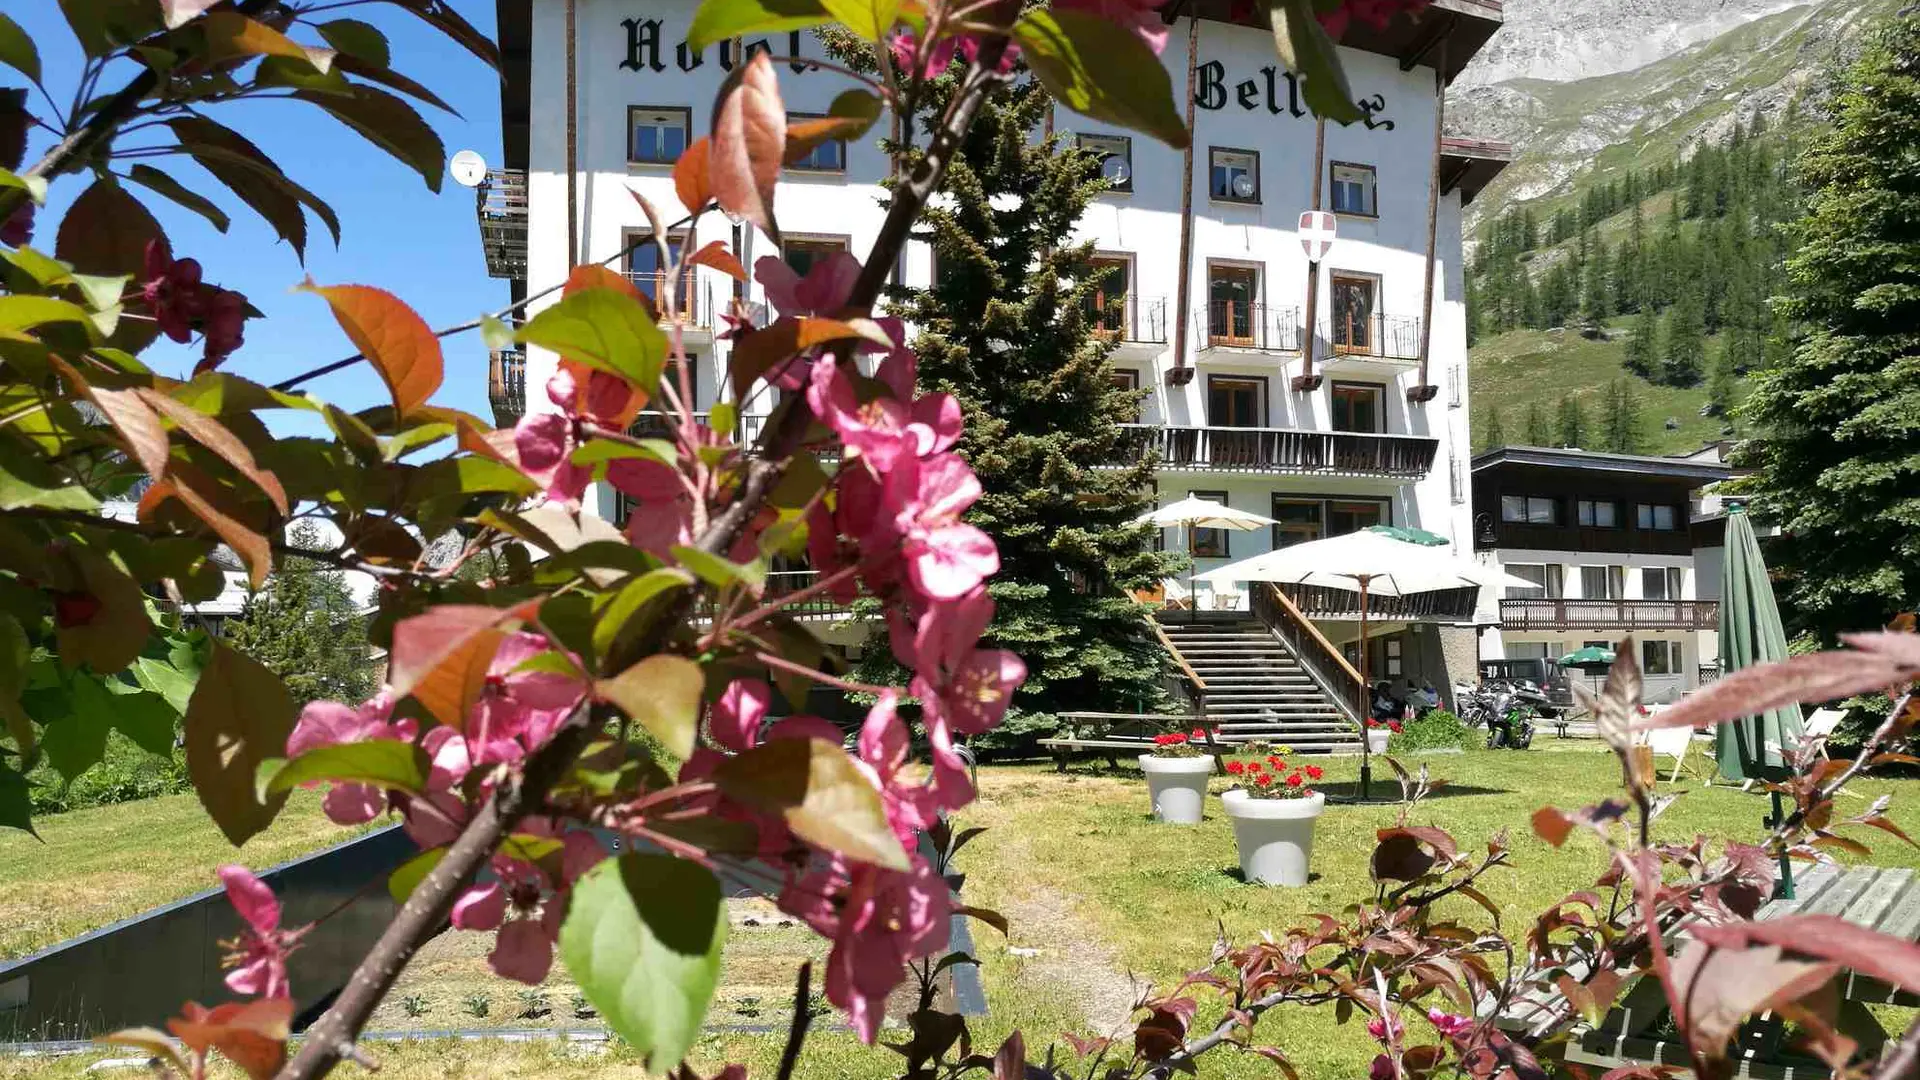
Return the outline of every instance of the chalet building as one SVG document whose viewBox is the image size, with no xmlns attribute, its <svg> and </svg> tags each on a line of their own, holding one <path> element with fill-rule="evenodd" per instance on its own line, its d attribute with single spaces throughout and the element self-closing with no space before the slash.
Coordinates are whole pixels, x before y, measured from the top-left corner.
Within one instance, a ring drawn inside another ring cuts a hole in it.
<svg viewBox="0 0 1920 1080">
<path fill-rule="evenodd" d="M 1436 0 L 1420 20 L 1401 18 L 1381 32 L 1356 21 L 1340 44 L 1363 123 L 1318 129 L 1295 80 L 1276 59 L 1270 29 L 1233 20 L 1228 0 L 1170 4 L 1171 36 L 1162 58 L 1195 131 L 1189 152 L 1059 110 L 1055 127 L 1103 155 L 1113 187 L 1085 213 L 1078 230 L 1112 272 L 1097 311 L 1114 340 L 1117 378 L 1148 393 L 1131 452 L 1155 457 L 1161 503 L 1200 494 L 1281 522 L 1260 532 L 1198 532 L 1190 538 L 1200 572 L 1280 546 L 1382 523 L 1413 526 L 1445 536 L 1462 552 L 1472 544 L 1461 212 L 1512 157 L 1506 145 L 1444 136 L 1444 89 L 1501 25 L 1498 0 Z M 696 0 L 577 0 L 571 73 L 562 0 L 496 0 L 504 59 L 504 146 L 478 202 L 487 267 L 522 297 L 563 282 L 571 264 L 603 261 L 649 233 L 636 191 L 671 221 L 684 217 L 670 174 L 679 151 L 710 128 L 714 92 L 741 57 L 730 42 L 696 53 L 685 44 Z M 726 239 L 747 263 L 775 254 L 802 271 L 834 250 L 866 256 L 883 218 L 880 183 L 889 165 L 874 140 L 824 144 L 785 171 L 776 195 L 783 245 L 714 213 L 666 239 L 676 252 Z M 764 315 L 762 290 L 697 267 L 679 284 L 679 311 L 701 408 L 723 399 L 728 351 L 721 316 L 736 300 Z M 846 79 L 785 58 L 822 55 L 820 42 L 802 32 L 747 40 L 739 52 L 767 49 L 781 60 L 781 89 L 792 114 L 824 113 Z M 501 423 L 549 406 L 542 390 L 556 359 L 538 349 L 493 355 L 489 388 Z M 1352 626 L 1351 598 L 1330 594 L 1295 598 L 1324 647 L 1338 649 Z M 1473 597 L 1406 605 L 1401 624 L 1472 625 Z M 1310 266 L 1300 232 L 1303 211 L 1329 212 L 1339 235 L 1321 262 Z M 641 245 L 616 264 L 649 294 L 661 283 L 657 247 Z M 930 249 L 913 241 L 893 269 L 897 281 L 924 285 L 934 274 Z M 1252 596 L 1202 596 L 1202 607 L 1252 621 Z M 772 404 L 766 396 L 738 404 L 743 437 L 754 436 Z M 612 491 L 597 493 L 598 512 L 617 521 L 625 514 Z M 1169 530 L 1167 544 L 1188 543 L 1185 532 Z M 1459 651 L 1472 664 L 1471 629 Z"/>
<path fill-rule="evenodd" d="M 1529 587 L 1510 586 L 1486 620 L 1494 625 L 1480 637 L 1482 660 L 1554 659 L 1591 643 L 1612 646 L 1629 633 L 1637 640 L 1648 702 L 1668 701 L 1713 675 L 1717 661 L 1720 528 L 1718 498 L 1702 489 L 1733 474 L 1714 454 L 1674 458 L 1511 446 L 1488 451 L 1472 459 L 1474 541 L 1477 551 L 1511 575 L 1533 582 Z"/>
</svg>

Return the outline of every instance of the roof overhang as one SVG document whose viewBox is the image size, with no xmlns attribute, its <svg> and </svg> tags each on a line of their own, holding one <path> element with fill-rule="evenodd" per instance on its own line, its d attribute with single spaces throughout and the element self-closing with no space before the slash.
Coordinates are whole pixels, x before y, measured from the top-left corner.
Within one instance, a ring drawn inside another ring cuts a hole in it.
<svg viewBox="0 0 1920 1080">
<path fill-rule="evenodd" d="M 1438 70 L 1449 85 L 1501 27 L 1504 18 L 1501 0 L 1433 0 L 1419 16 L 1395 16 L 1385 28 L 1376 28 L 1362 19 L 1353 19 L 1338 42 L 1341 46 L 1396 59 L 1404 71 L 1420 66 Z M 1191 14 L 1214 21 L 1272 29 L 1265 5 L 1247 5 L 1244 0 L 1174 0 L 1161 10 L 1175 17 Z"/>
<path fill-rule="evenodd" d="M 1443 194 L 1459 190 L 1462 205 L 1468 204 L 1514 160 L 1514 150 L 1510 143 L 1462 137 L 1444 137 L 1441 148 L 1441 189 Z"/>
<path fill-rule="evenodd" d="M 1631 474 L 1642 478 L 1683 480 L 1701 484 L 1722 481 L 1734 476 L 1734 470 L 1726 465 L 1679 458 L 1594 452 L 1580 450 L 1516 446 L 1506 446 L 1483 452 L 1472 459 L 1471 467 L 1474 474 L 1505 466 L 1562 469 L 1570 471 Z"/>
<path fill-rule="evenodd" d="M 501 111 L 503 168 L 522 170 L 528 168 L 529 152 L 531 96 L 530 88 L 532 0 L 495 0 L 496 16 L 496 36 L 502 60 L 500 98 Z"/>
</svg>

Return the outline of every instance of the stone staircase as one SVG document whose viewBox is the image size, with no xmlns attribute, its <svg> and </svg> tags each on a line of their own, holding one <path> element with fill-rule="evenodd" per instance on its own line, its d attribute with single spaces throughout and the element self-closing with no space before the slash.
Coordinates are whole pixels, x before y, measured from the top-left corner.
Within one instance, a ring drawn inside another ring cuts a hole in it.
<svg viewBox="0 0 1920 1080">
<path fill-rule="evenodd" d="M 1206 712 L 1221 741 L 1237 743 L 1260 739 L 1288 746 L 1298 752 L 1360 752 L 1361 736 L 1296 661 L 1284 645 L 1258 618 L 1248 616 L 1228 621 L 1213 617 L 1190 623 L 1172 615 L 1161 620 L 1160 627 L 1186 664 L 1206 683 Z"/>
</svg>

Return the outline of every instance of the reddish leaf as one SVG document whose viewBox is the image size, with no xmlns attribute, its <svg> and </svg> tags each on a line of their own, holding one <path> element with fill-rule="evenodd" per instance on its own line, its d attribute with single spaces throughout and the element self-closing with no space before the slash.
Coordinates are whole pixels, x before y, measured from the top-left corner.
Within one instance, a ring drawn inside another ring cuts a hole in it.
<svg viewBox="0 0 1920 1080">
<path fill-rule="evenodd" d="M 828 116 L 789 121 L 786 137 L 785 164 L 792 165 L 802 160 L 823 142 L 853 140 L 862 135 L 874 124 L 882 109 L 882 102 L 876 95 L 860 90 L 848 90 L 837 96 L 830 107 Z"/>
<path fill-rule="evenodd" d="M 1920 847 L 1914 840 L 1890 819 L 1882 815 L 1874 815 L 1861 820 L 1861 823 L 1885 831 L 1912 846 Z"/>
<path fill-rule="evenodd" d="M 474 605 L 439 605 L 420 615 L 401 620 L 394 628 L 388 681 L 395 699 L 412 693 L 441 722 L 460 729 L 484 685 L 487 669 L 512 623 L 533 615 L 543 597 L 506 609 Z"/>
<path fill-rule="evenodd" d="M 1574 825 L 1573 819 L 1558 809 L 1551 807 L 1542 807 L 1534 812 L 1531 819 L 1533 829 L 1541 838 L 1556 848 L 1562 846 Z"/>
<path fill-rule="evenodd" d="M 1857 649 L 1884 656 L 1910 669 L 1920 669 L 1920 635 L 1909 631 L 1887 631 L 1842 635 L 1842 640 Z M 1907 615 L 1907 625 L 1911 625 L 1912 617 Z"/>
<path fill-rule="evenodd" d="M 180 1052 L 181 1048 L 179 1043 L 160 1030 L 149 1027 L 135 1027 L 122 1029 L 96 1038 L 96 1042 L 107 1045 L 122 1046 L 142 1051 L 144 1055 L 174 1070 L 180 1077 L 192 1076 L 190 1067 Z"/>
<path fill-rule="evenodd" d="M 141 498 L 136 511 L 138 519 L 144 522 L 152 518 L 167 499 L 176 499 L 196 518 L 210 527 L 221 540 L 230 546 L 248 568 L 250 585 L 257 590 L 262 586 L 271 567 L 272 556 L 270 543 L 261 527 L 244 519 L 245 510 L 234 502 L 231 494 L 206 475 L 183 464 L 176 464 L 169 477 L 154 483 Z"/>
<path fill-rule="evenodd" d="M 283 791 L 262 803 L 256 782 L 261 761 L 286 756 L 286 742 L 295 722 L 297 707 L 278 676 L 254 660 L 216 640 L 213 656 L 194 688 L 183 723 L 185 756 L 198 799 L 230 841 L 237 846 L 269 826 L 288 796 Z"/>
<path fill-rule="evenodd" d="M 993 1059 L 993 1080 L 1025 1080 L 1027 1063 L 1022 1035 L 1017 1030 L 1007 1038 Z"/>
<path fill-rule="evenodd" d="M 1727 1042 L 1748 1016 L 1796 1000 L 1821 986 L 1839 970 L 1841 965 L 1785 959 L 1779 946 L 1717 947 L 1713 936 L 1695 936 L 1671 963 L 1671 979 L 1666 988 L 1694 1052 L 1715 1060 L 1724 1054 Z M 1769 926 L 1773 923 L 1747 923 L 1734 926 Z M 1720 929 L 1701 926 L 1696 930 Z"/>
<path fill-rule="evenodd" d="M 1915 674 L 1891 654 L 1856 650 L 1840 650 L 1796 656 L 1781 662 L 1758 665 L 1737 671 L 1688 696 L 1667 710 L 1637 719 L 1634 730 L 1718 725 L 1792 704 L 1819 703 L 1888 688 Z"/>
<path fill-rule="evenodd" d="M 137 659 L 151 631 L 144 607 L 145 597 L 138 584 L 105 555 L 90 548 L 75 546 L 68 551 L 76 581 L 66 604 L 57 609 L 55 631 L 60 663 L 70 669 L 84 663 L 99 675 L 121 671 Z"/>
<path fill-rule="evenodd" d="M 1381 838 L 1371 857 L 1370 872 L 1375 880 L 1413 881 L 1425 875 L 1435 864 L 1435 857 L 1425 849 L 1415 837 L 1403 830 L 1381 830 Z"/>
<path fill-rule="evenodd" d="M 496 70 L 501 67 L 501 59 L 497 48 L 491 38 L 462 17 L 449 0 L 387 0 L 395 5 L 410 11 L 440 31 L 448 38 L 461 46 Z"/>
<path fill-rule="evenodd" d="M 1007 918 L 999 912 L 987 909 L 961 905 L 954 908 L 954 914 L 962 915 L 976 919 L 996 929 L 1004 936 L 1009 936 L 1009 924 Z"/>
<path fill-rule="evenodd" d="M 168 436 L 159 416 L 140 399 L 139 391 L 134 389 L 118 390 L 92 386 L 78 370 L 59 356 L 51 356 L 50 362 L 60 376 L 98 407 L 122 437 L 129 453 L 153 479 L 158 480 L 164 473 L 170 452 Z"/>
<path fill-rule="evenodd" d="M 397 414 L 405 416 L 425 402 L 442 385 L 443 363 L 439 340 L 421 317 L 391 293 L 373 287 L 357 285 L 322 287 L 309 283 L 301 288 L 317 293 L 330 303 L 335 317 L 361 354 L 374 366 L 389 387 Z"/>
<path fill-rule="evenodd" d="M 331 70 L 334 50 L 301 46 L 270 26 L 233 11 L 218 11 L 207 14 L 199 23 L 206 45 L 206 60 L 214 64 L 260 56 L 278 56 L 302 62 L 323 74 Z"/>
<path fill-rule="evenodd" d="M 730 251 L 726 242 L 716 240 L 705 245 L 688 258 L 689 265 L 705 265 L 720 271 L 743 283 L 749 279 L 745 269 Z"/>
<path fill-rule="evenodd" d="M 1920 944 L 1874 931 L 1832 915 L 1791 915 L 1765 921 L 1693 926 L 1694 937 L 1720 948 L 1745 948 L 1757 945 L 1780 946 L 1802 955 L 1833 961 L 1855 971 L 1865 973 L 1911 992 L 1920 992 Z"/>
<path fill-rule="evenodd" d="M 302 207 L 320 217 L 337 245 L 341 236 L 338 217 L 326 203 L 290 179 L 272 159 L 239 133 L 199 116 L 184 116 L 167 121 L 171 132 L 197 163 L 225 185 L 272 226 L 278 235 L 292 246 L 303 261 L 308 232 Z"/>
<path fill-rule="evenodd" d="M 786 118 L 772 61 L 765 51 L 757 51 L 749 62 L 735 68 L 721 88 L 716 101 L 709 164 L 709 179 L 714 197 L 722 209 L 753 223 L 778 243 L 779 235 L 773 208 L 774 195 L 785 152 Z"/>
<path fill-rule="evenodd" d="M 1250 1047 L 1251 1051 L 1274 1064 L 1290 1080 L 1298 1080 L 1298 1073 L 1288 1057 L 1277 1047 L 1261 1045 Z"/>
<path fill-rule="evenodd" d="M 744 401 L 754 382 L 781 363 L 808 349 L 833 341 L 860 338 L 887 345 L 886 333 L 870 320 L 858 319 L 844 321 L 826 318 L 785 316 L 765 327 L 738 338 L 729 361 L 730 373 L 736 400 Z"/>
<path fill-rule="evenodd" d="M 704 136 L 697 139 L 683 151 L 675 163 L 672 173 L 677 196 L 688 213 L 697 212 L 706 206 L 713 198 L 710 170 L 711 139 Z"/>
<path fill-rule="evenodd" d="M 72 264 L 76 272 L 104 276 L 133 276 L 136 280 L 144 276 L 146 248 L 152 240 L 167 244 L 163 229 L 149 211 L 114 179 L 98 179 L 78 196 L 62 219 L 55 243 L 55 256 Z"/>
<path fill-rule="evenodd" d="M 191 1049 L 203 1054 L 209 1049 L 216 1050 L 242 1069 L 253 1080 L 266 1080 L 278 1072 L 285 1060 L 293 1008 L 291 998 L 268 998 L 243 1003 L 230 1002 L 209 1010 L 193 1002 L 185 1004 L 182 1016 L 168 1021 L 168 1027 Z"/>
<path fill-rule="evenodd" d="M 585 264 L 571 269 L 561 294 L 567 296 L 586 289 L 603 288 L 622 292 L 652 308 L 652 300 L 636 287 L 630 278 L 605 266 L 597 264 Z"/>
<path fill-rule="evenodd" d="M 288 498 L 278 478 L 270 471 L 259 465 L 244 443 L 216 419 L 158 391 L 143 389 L 138 392 L 142 400 L 156 412 L 175 423 L 179 428 L 225 460 L 262 490 L 280 514 L 289 514 Z"/>
</svg>

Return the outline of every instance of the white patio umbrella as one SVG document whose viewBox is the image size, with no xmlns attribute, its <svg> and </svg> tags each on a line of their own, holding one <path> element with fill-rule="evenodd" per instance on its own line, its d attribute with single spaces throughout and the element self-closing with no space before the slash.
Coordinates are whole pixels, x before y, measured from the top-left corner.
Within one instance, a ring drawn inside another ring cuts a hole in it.
<svg viewBox="0 0 1920 1080">
<path fill-rule="evenodd" d="M 1536 584 L 1454 554 L 1450 546 L 1437 536 L 1376 526 L 1358 532 L 1302 543 L 1236 562 L 1198 576 L 1210 582 L 1268 582 L 1324 586 L 1358 592 L 1360 679 L 1370 702 L 1372 692 L 1368 655 L 1368 595 L 1397 596 L 1471 586 L 1532 587 Z M 1363 741 L 1361 799 L 1366 799 L 1370 770 L 1370 751 Z M 1403 538 L 1416 535 L 1431 536 L 1427 542 Z"/>
<path fill-rule="evenodd" d="M 1190 548 L 1192 530 L 1196 528 L 1224 529 L 1235 531 L 1248 531 L 1276 524 L 1274 519 L 1229 507 L 1219 502 L 1192 496 L 1135 518 L 1132 524 L 1147 524 L 1162 528 L 1185 528 Z M 1192 600 L 1193 569 L 1190 562 L 1188 588 L 1190 617 L 1196 606 Z"/>
</svg>

